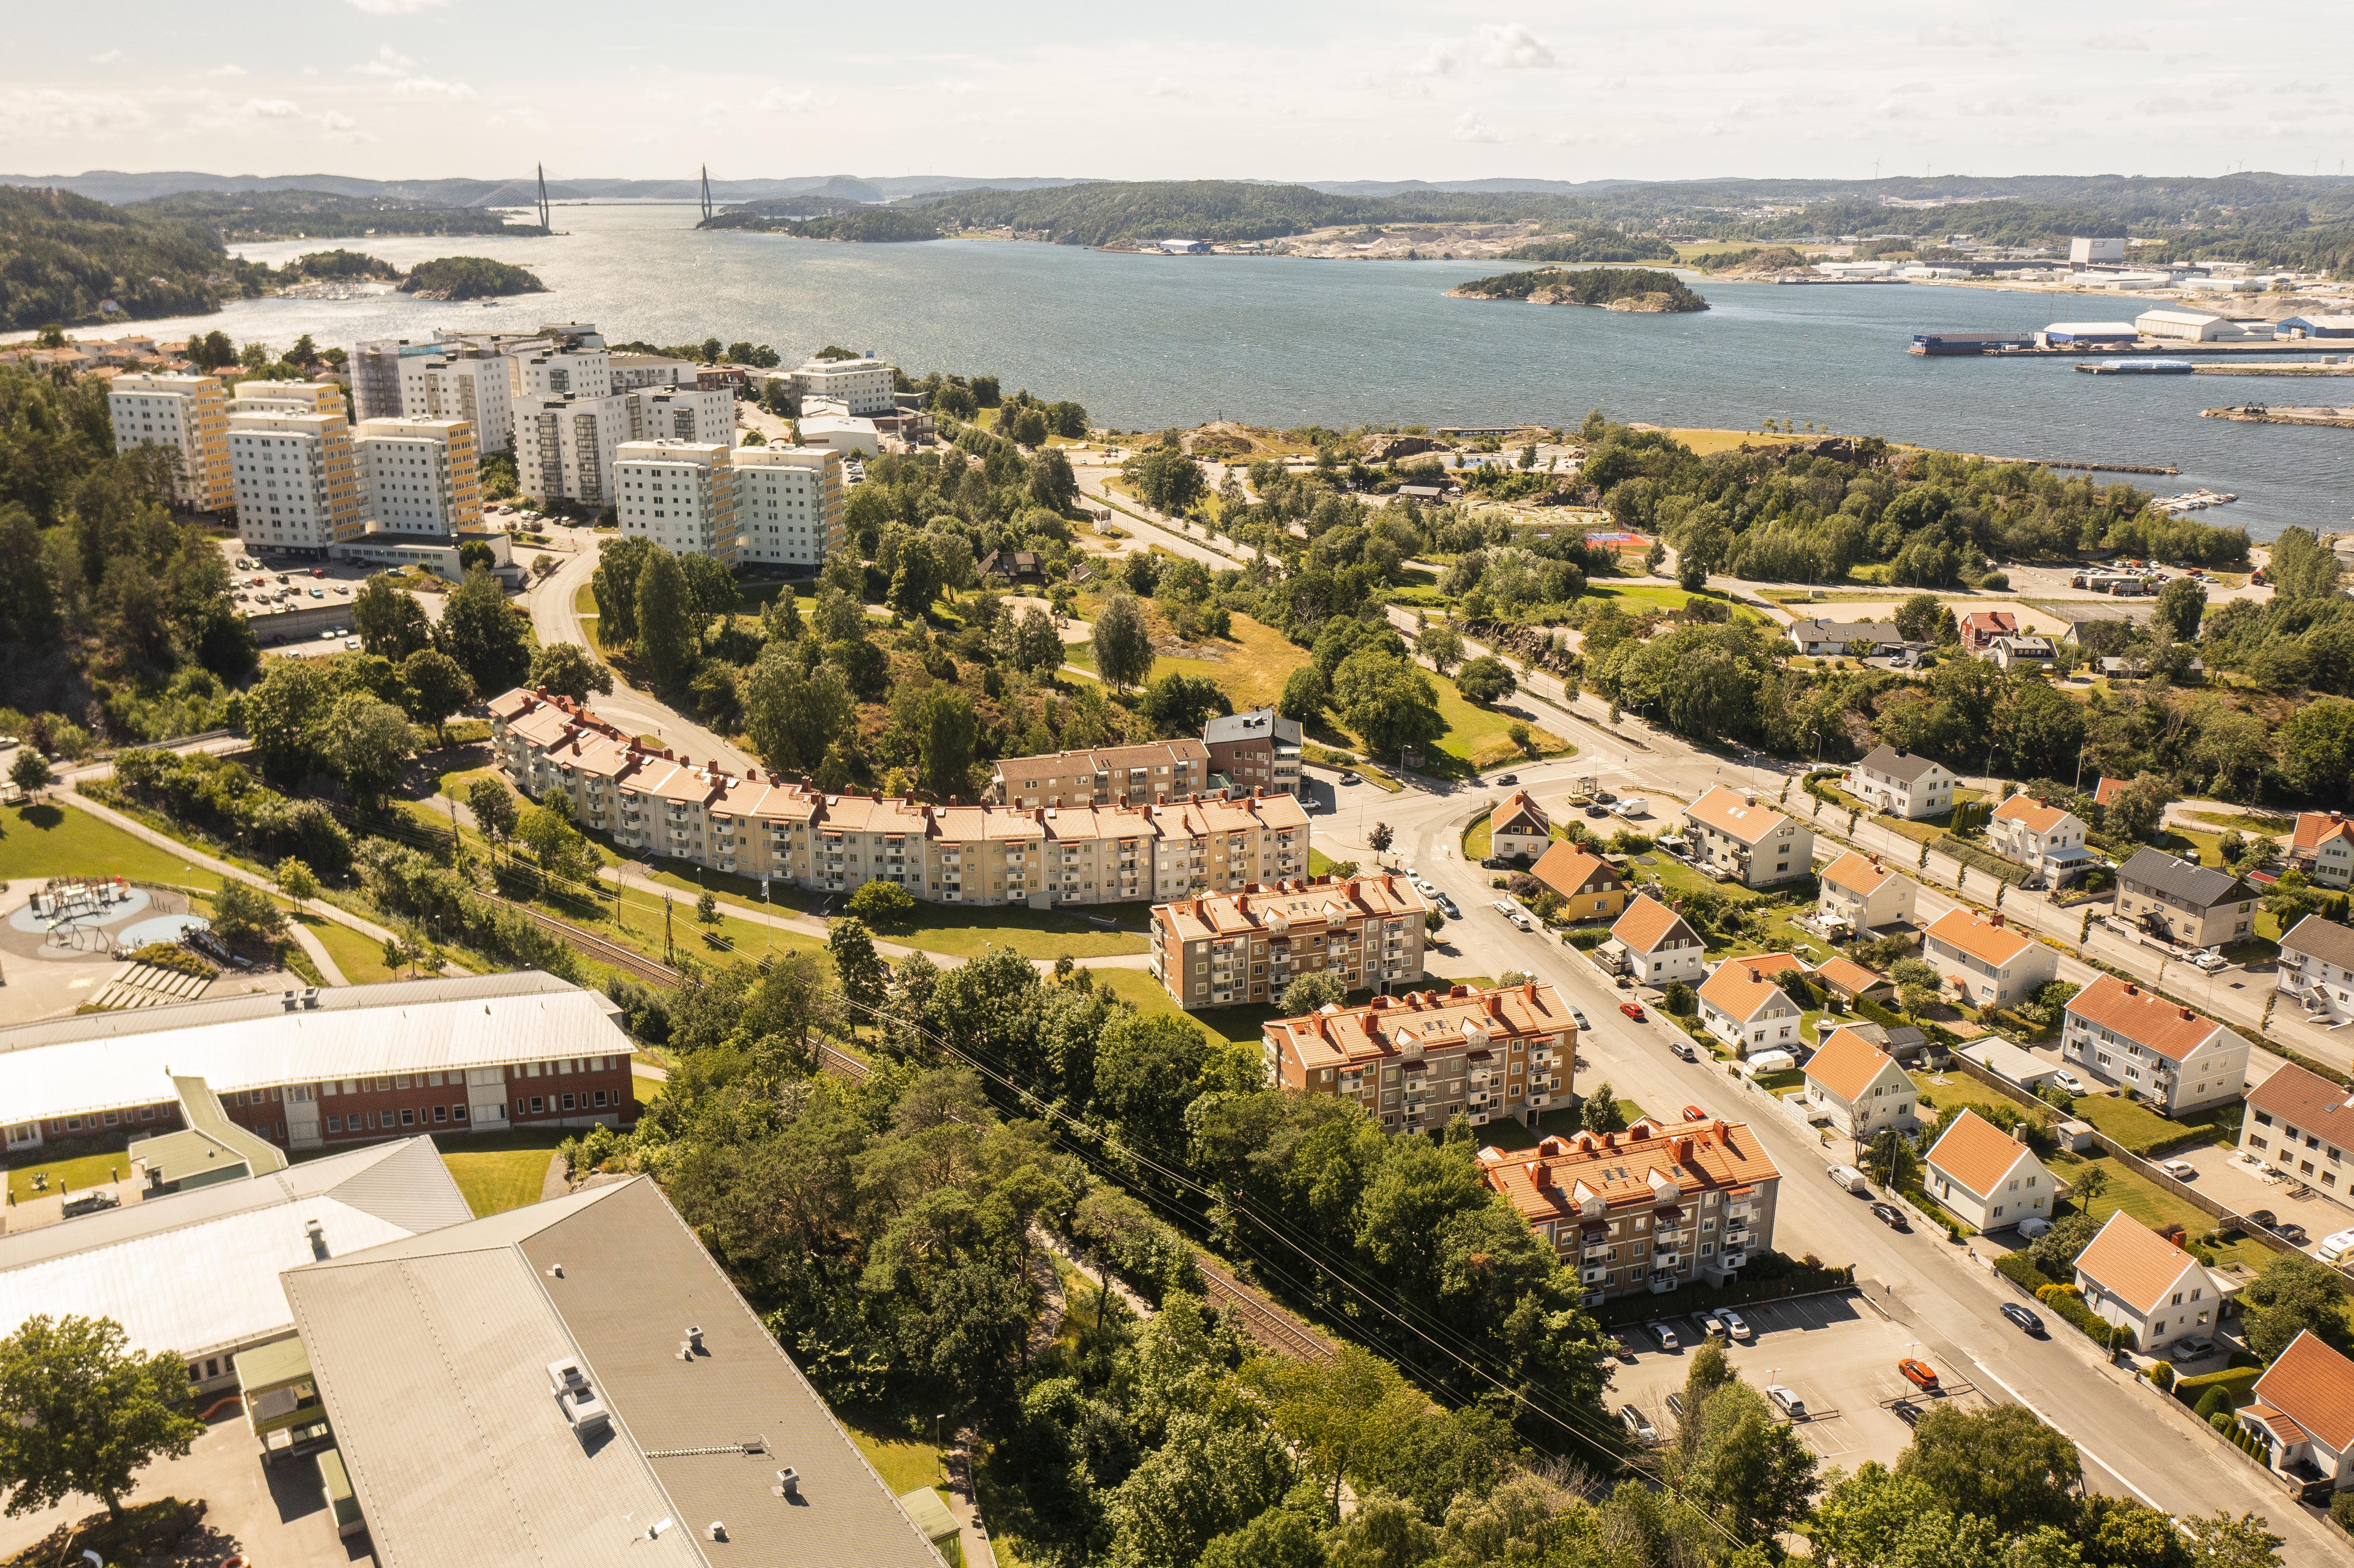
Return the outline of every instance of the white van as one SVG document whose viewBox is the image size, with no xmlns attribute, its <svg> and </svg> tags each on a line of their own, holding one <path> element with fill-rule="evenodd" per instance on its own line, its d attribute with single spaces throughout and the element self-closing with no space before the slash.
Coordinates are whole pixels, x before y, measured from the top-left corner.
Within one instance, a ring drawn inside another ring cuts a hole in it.
<svg viewBox="0 0 2354 1568">
<path fill-rule="evenodd" d="M 2315 1254 L 2323 1263 L 2335 1266 L 2354 1257 L 2354 1227 L 2324 1237 L 2316 1246 Z"/>
<path fill-rule="evenodd" d="M 1867 1193 L 1869 1190 L 1867 1180 L 1863 1173 L 1851 1166 L 1842 1165 L 1833 1165 L 1827 1168 L 1827 1175 L 1837 1184 L 1852 1193 Z"/>
</svg>

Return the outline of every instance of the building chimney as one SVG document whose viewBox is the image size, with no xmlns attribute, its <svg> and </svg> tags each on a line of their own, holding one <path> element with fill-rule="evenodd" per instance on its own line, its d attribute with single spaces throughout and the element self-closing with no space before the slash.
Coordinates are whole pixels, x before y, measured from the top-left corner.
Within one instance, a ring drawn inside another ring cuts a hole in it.
<svg viewBox="0 0 2354 1568">
<path fill-rule="evenodd" d="M 2000 929 L 2005 927 L 2006 917 L 2001 912 L 1996 912 L 1990 917 L 1989 923 L 1992 928 Z"/>
<path fill-rule="evenodd" d="M 2138 989 L 2137 984 L 2129 980 L 2125 985 L 2125 992 L 2128 995 L 2139 995 Z"/>
<path fill-rule="evenodd" d="M 2180 1007 L 2179 1011 L 2180 1018 L 2185 1021 L 2192 1021 L 2196 1016 L 2193 1010 L 2187 1007 Z"/>
<path fill-rule="evenodd" d="M 1693 1151 L 1693 1139 L 1688 1136 L 1675 1139 L 1671 1145 L 1671 1151 L 1678 1163 L 1687 1163 L 1691 1160 Z"/>
</svg>

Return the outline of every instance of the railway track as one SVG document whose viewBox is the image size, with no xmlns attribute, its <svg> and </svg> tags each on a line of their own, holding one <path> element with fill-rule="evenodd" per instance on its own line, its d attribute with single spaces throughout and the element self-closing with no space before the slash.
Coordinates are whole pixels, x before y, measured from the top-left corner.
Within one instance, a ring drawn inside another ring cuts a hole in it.
<svg viewBox="0 0 2354 1568">
<path fill-rule="evenodd" d="M 588 958 L 652 984 L 674 988 L 684 979 L 680 972 L 627 947 L 530 906 L 488 894 L 482 894 L 524 915 L 540 927 L 560 937 Z"/>
<path fill-rule="evenodd" d="M 1263 1346 L 1293 1359 L 1321 1365 L 1331 1359 L 1331 1348 L 1284 1314 L 1268 1307 L 1231 1276 L 1198 1255 L 1195 1258 L 1205 1284 L 1205 1293 L 1212 1305 L 1235 1309 L 1246 1330 Z"/>
</svg>

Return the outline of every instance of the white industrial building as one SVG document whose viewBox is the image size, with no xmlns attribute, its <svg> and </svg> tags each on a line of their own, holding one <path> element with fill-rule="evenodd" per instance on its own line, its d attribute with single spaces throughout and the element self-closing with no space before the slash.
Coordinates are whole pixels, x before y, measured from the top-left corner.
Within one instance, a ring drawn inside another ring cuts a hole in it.
<svg viewBox="0 0 2354 1568">
<path fill-rule="evenodd" d="M 2144 337 L 2158 340 L 2194 342 L 2229 342 L 2272 341 L 2276 335 L 2273 323 L 2264 320 L 2232 320 L 2200 311 L 2162 309 L 2145 312 L 2134 323 Z"/>
<path fill-rule="evenodd" d="M 518 482 L 524 493 L 538 502 L 566 501 L 599 509 L 611 501 L 616 448 L 630 439 L 630 406 L 625 395 L 531 397 L 519 402 L 516 408 L 515 453 Z"/>
<path fill-rule="evenodd" d="M 2141 334 L 2135 323 L 2123 321 L 2052 322 L 2036 334 L 2039 346 L 2060 347 L 2099 345 L 2132 345 Z"/>
<path fill-rule="evenodd" d="M 2098 238 L 2078 237 L 2070 240 L 2070 260 L 2072 266 L 2080 267 L 2094 264 L 2120 264 L 2125 260 L 2126 240 L 2122 238 Z"/>
<path fill-rule="evenodd" d="M 358 538 L 363 530 L 363 496 L 350 427 L 345 416 L 342 388 L 334 385 L 281 382 L 240 382 L 227 418 L 231 475 L 239 538 L 249 548 L 323 553 L 333 545 Z"/>
<path fill-rule="evenodd" d="M 735 566 L 738 543 L 736 485 L 731 449 L 721 443 L 663 440 L 625 441 L 617 449 L 614 465 L 614 503 L 623 536 L 646 539 L 674 555 L 706 556 Z"/>
<path fill-rule="evenodd" d="M 480 526 L 482 498 L 474 425 L 464 418 L 407 417 L 363 420 L 356 429 L 354 444 L 366 498 L 366 514 L 376 532 L 443 537 Z"/>
<path fill-rule="evenodd" d="M 802 444 L 832 450 L 846 458 L 854 455 L 872 457 L 880 450 L 879 434 L 875 423 L 869 418 L 824 416 L 800 419 L 795 427 Z"/>
<path fill-rule="evenodd" d="M 844 464 L 840 454 L 827 448 L 769 446 L 739 447 L 731 454 L 737 486 L 737 563 L 822 568 L 831 552 L 842 545 L 845 515 Z"/>
</svg>

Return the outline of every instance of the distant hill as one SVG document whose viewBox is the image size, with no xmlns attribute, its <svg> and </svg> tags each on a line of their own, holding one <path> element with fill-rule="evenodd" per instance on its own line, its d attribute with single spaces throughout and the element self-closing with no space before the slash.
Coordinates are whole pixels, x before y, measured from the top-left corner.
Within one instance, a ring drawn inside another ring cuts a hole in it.
<svg viewBox="0 0 2354 1568">
<path fill-rule="evenodd" d="M 374 235 L 476 235 L 545 236 L 547 230 L 535 223 L 511 223 L 500 212 L 485 208 L 419 203 L 385 196 L 353 196 L 307 189 L 239 192 L 185 192 L 127 204 L 122 211 L 198 223 L 208 227 L 226 243 L 306 238 L 352 238 Z"/>
<path fill-rule="evenodd" d="M 1181 237 L 1225 242 L 1274 239 L 1337 225 L 1478 220 L 1497 221 L 1551 217 L 1562 209 L 1553 197 L 1435 192 L 1395 197 L 1336 196 L 1304 185 L 1204 180 L 1130 183 L 1105 182 L 1025 191 L 979 190 L 923 202 L 923 209 L 939 216 L 944 229 L 1006 228 L 1042 236 L 1052 242 L 1097 246 Z"/>
<path fill-rule="evenodd" d="M 101 321 L 151 319 L 214 312 L 223 299 L 260 293 L 267 271 L 228 257 L 218 240 L 199 225 L 132 212 L 63 192 L 0 186 L 0 330 L 27 330 L 51 324 L 74 325 Z"/>
<path fill-rule="evenodd" d="M 940 222 L 929 208 L 868 207 L 805 219 L 743 211 L 720 214 L 696 226 L 705 229 L 726 228 L 790 234 L 801 238 L 867 243 L 921 242 L 942 238 Z"/>
<path fill-rule="evenodd" d="M 303 190 L 359 198 L 382 197 L 404 204 L 467 207 L 528 207 L 537 199 L 535 177 L 376 180 L 324 174 L 274 176 L 221 175 L 188 171 L 142 173 L 90 171 L 78 175 L 0 175 L 0 183 L 62 189 L 112 204 L 128 204 L 172 195 Z M 1068 177 L 1011 176 L 993 179 L 947 175 L 861 176 L 833 175 L 711 181 L 714 198 L 726 203 L 812 193 L 873 203 L 978 188 L 1023 189 L 1075 183 Z M 674 179 L 634 180 L 599 178 L 548 181 L 551 200 L 697 200 L 700 179 L 690 173 Z"/>
</svg>

